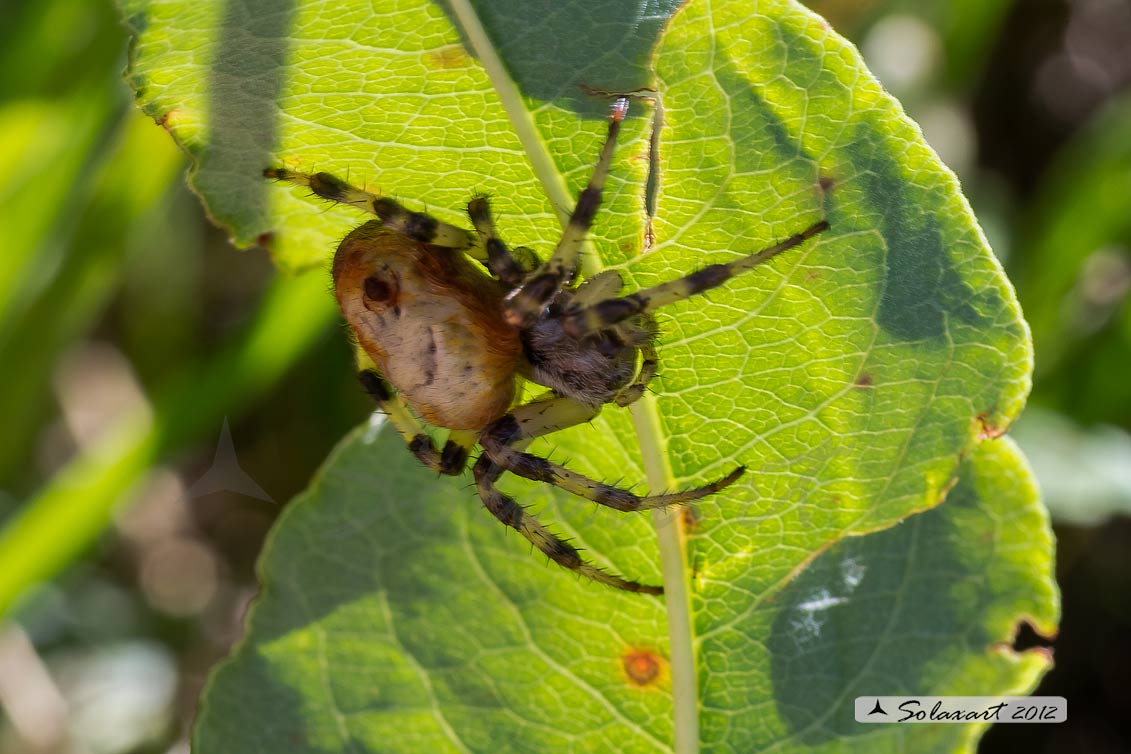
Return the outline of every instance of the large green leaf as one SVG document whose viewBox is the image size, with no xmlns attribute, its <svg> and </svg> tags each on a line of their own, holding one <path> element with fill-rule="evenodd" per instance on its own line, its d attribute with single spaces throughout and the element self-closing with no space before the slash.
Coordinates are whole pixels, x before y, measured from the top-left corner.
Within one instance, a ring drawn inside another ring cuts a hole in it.
<svg viewBox="0 0 1131 754">
<path fill-rule="evenodd" d="M 363 431 L 343 442 L 309 491 L 290 505 L 261 562 L 265 588 L 253 610 L 244 644 L 212 681 L 194 741 L 198 752 L 290 751 L 483 752 L 672 751 L 672 692 L 662 601 L 596 588 L 531 559 L 523 542 L 504 533 L 455 479 L 437 480 L 405 454 L 395 432 Z M 1047 667 L 1049 658 L 1035 651 L 1015 655 L 1007 645 L 1020 617 L 1044 632 L 1053 631 L 1056 596 L 1051 584 L 1050 530 L 1024 463 L 1009 440 L 980 444 L 964 465 L 946 504 L 887 531 L 845 540 L 817 556 L 799 576 L 756 605 L 726 641 L 731 650 L 703 657 L 712 684 L 721 674 L 735 695 L 729 704 L 706 708 L 705 748 L 714 751 L 955 751 L 973 735 L 965 726 L 867 727 L 852 722 L 854 696 L 884 693 L 1023 693 Z M 583 541 L 620 566 L 644 569 L 650 556 L 619 529 Z M 559 511 L 545 487 L 518 485 L 525 503 Z"/>
<path fill-rule="evenodd" d="M 385 3 L 378 14 L 354 4 L 126 2 L 138 35 L 131 74 L 142 103 L 197 158 L 194 186 L 239 243 L 268 242 L 283 266 L 324 263 L 336 239 L 364 219 L 337 207 L 321 213 L 301 191 L 267 185 L 258 176 L 269 163 L 348 174 L 455 223 L 473 190 L 491 193 L 506 238 L 546 251 L 597 155 L 605 106 L 582 92 L 655 86 L 664 115 L 637 101 L 617 158 L 588 267 L 618 266 L 634 288 L 749 252 L 827 217 L 833 230 L 706 297 L 666 310 L 657 395 L 533 446 L 569 455 L 571 465 L 595 477 L 667 487 L 718 477 L 741 462 L 753 473 L 685 518 L 625 516 L 521 483 L 512 489 L 603 566 L 668 587 L 663 600 L 611 592 L 530 560 L 527 545 L 480 512 L 462 482 L 437 482 L 411 464 L 392 437 L 347 443 L 279 527 L 263 565 L 264 591 L 241 650 L 210 687 L 197 735 L 198 750 L 694 751 L 833 750 L 953 750 L 974 738 L 970 728 L 904 732 L 856 727 L 845 716 L 854 693 L 1000 693 L 1031 688 L 1048 657 L 1009 652 L 1008 637 L 1023 616 L 1047 634 L 1055 625 L 1049 537 L 1024 466 L 1008 444 L 978 445 L 1008 427 L 1028 392 L 1030 344 L 1013 295 L 951 176 L 846 42 L 793 2 L 687 4 L 659 32 L 671 9 L 594 3 L 435 5 L 419 0 Z M 897 530 L 882 530 L 941 501 L 958 479 L 958 500 Z"/>
</svg>

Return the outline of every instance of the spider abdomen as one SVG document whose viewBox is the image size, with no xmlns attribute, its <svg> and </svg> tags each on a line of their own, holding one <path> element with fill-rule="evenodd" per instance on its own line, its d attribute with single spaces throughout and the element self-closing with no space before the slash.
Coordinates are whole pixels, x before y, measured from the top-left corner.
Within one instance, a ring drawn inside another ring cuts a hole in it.
<svg viewBox="0 0 1131 754">
<path fill-rule="evenodd" d="M 437 426 L 459 430 L 479 430 L 505 414 L 514 399 L 516 370 L 523 351 L 517 331 L 503 320 L 503 287 L 462 254 L 420 242 L 382 228 L 381 221 L 372 221 L 352 231 L 340 244 L 333 263 L 334 288 L 341 310 L 361 346 L 392 386 L 425 421 Z"/>
</svg>

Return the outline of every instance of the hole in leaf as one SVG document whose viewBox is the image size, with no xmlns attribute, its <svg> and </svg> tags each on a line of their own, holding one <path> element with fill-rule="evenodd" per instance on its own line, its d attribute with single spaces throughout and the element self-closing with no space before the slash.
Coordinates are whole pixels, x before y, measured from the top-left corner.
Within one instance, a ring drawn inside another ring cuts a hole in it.
<svg viewBox="0 0 1131 754">
<path fill-rule="evenodd" d="M 1051 651 L 1053 647 L 1053 638 L 1040 634 L 1029 621 L 1022 619 L 1017 626 L 1011 646 L 1012 650 L 1018 653 L 1036 649 L 1037 650 Z"/>
</svg>

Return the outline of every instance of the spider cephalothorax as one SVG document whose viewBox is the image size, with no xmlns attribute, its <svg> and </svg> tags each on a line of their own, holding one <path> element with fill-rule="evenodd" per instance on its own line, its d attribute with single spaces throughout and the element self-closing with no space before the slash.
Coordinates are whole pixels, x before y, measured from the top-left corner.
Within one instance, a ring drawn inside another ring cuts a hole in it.
<svg viewBox="0 0 1131 754">
<path fill-rule="evenodd" d="M 596 503 L 624 511 L 652 509 L 695 500 L 728 486 L 744 472 L 741 466 L 717 482 L 682 492 L 644 496 L 594 480 L 520 449 L 532 439 L 591 420 L 607 402 L 625 406 L 640 398 L 657 367 L 655 309 L 710 289 L 827 229 L 824 220 L 763 251 L 703 268 L 679 279 L 623 296 L 621 275 L 607 270 L 574 287 L 581 244 L 596 213 L 627 100 L 618 98 L 597 165 L 552 256 L 543 263 L 525 247 L 509 250 L 497 236 L 486 198 L 476 196 L 467 207 L 475 232 L 459 229 L 350 185 L 326 173 L 306 174 L 271 167 L 264 175 L 310 187 L 315 195 L 373 213 L 379 217 L 353 230 L 339 246 L 333 262 L 334 293 L 361 349 L 361 384 L 404 436 L 410 451 L 428 467 L 445 474 L 461 474 L 476 443 L 484 450 L 472 469 L 478 491 L 489 512 L 519 532 L 554 561 L 601 583 L 631 591 L 661 594 L 662 588 L 626 579 L 584 562 L 576 549 L 549 531 L 495 484 L 504 471 L 557 486 Z M 547 394 L 524 405 L 514 405 L 519 378 L 550 388 Z M 439 451 L 417 417 L 452 432 Z"/>
</svg>

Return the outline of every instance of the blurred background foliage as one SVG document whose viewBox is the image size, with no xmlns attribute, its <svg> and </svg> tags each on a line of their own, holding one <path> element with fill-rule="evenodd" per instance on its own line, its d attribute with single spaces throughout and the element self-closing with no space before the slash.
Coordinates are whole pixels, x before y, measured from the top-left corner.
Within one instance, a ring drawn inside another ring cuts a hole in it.
<svg viewBox="0 0 1131 754">
<path fill-rule="evenodd" d="M 186 734 L 202 679 L 238 635 L 242 611 L 255 588 L 253 567 L 258 548 L 281 503 L 303 488 L 332 445 L 371 409 L 354 382 L 349 346 L 341 336 L 323 274 L 276 277 L 264 251 L 234 252 L 184 186 L 184 159 L 167 133 L 134 110 L 121 79 L 127 41 L 111 3 L 91 0 L 6 0 L 0 7 L 0 406 L 0 610 L 0 718 L 0 752 L 187 752 Z M 998 726 L 982 740 L 981 752 L 1127 752 L 1131 741 L 1131 504 L 1131 0 L 812 0 L 810 5 L 861 48 L 873 70 L 922 125 L 928 139 L 959 176 L 991 241 L 1015 282 L 1036 341 L 1037 368 L 1031 405 L 1014 431 L 1033 462 L 1057 526 L 1064 617 L 1053 669 L 1037 693 L 1068 696 L 1071 721 L 1058 727 Z M 1039 641 L 1022 631 L 1019 647 Z"/>
</svg>

